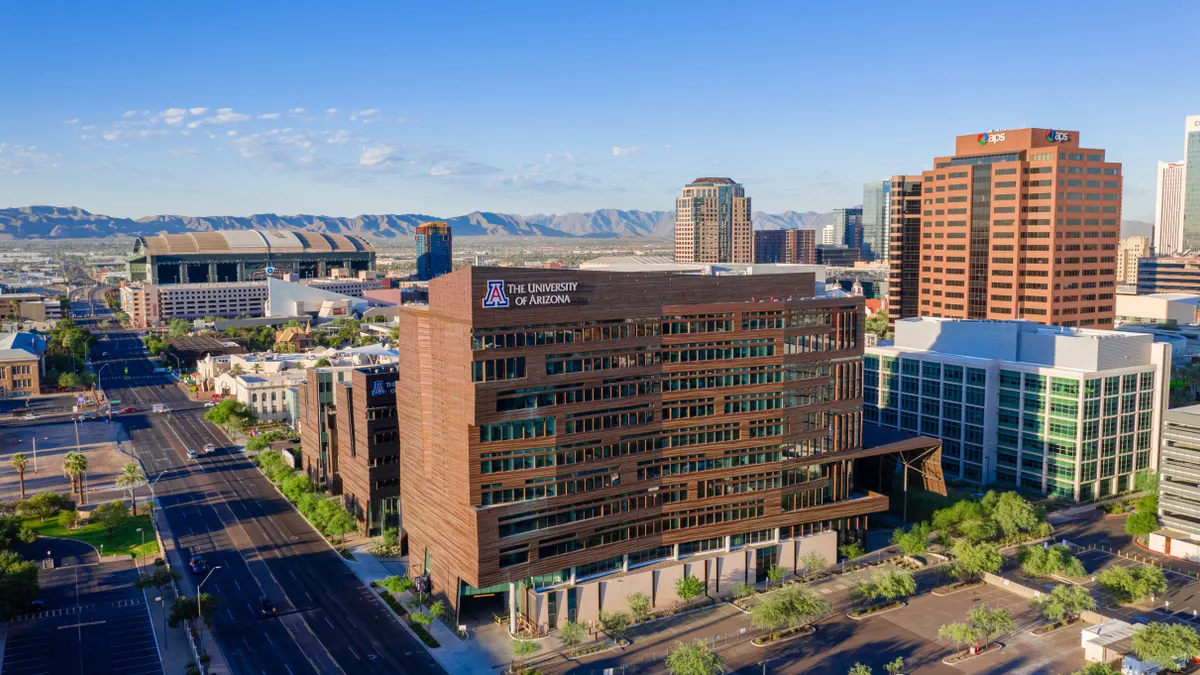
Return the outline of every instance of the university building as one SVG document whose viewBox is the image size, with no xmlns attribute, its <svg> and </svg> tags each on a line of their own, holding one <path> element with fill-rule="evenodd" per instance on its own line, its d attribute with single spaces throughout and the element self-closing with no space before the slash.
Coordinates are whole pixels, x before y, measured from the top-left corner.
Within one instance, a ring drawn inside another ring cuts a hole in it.
<svg viewBox="0 0 1200 675">
<path fill-rule="evenodd" d="M 708 595 L 729 594 L 737 583 L 756 583 L 773 564 L 794 572 L 808 550 L 835 561 L 837 542 L 862 537 L 869 515 L 889 509 L 889 499 L 874 482 L 884 475 L 889 492 L 895 468 L 883 470 L 884 458 L 907 453 L 935 488 L 941 483 L 937 441 L 917 438 L 864 448 L 862 423 L 862 298 L 814 298 L 814 275 L 807 273 L 732 276 L 471 267 L 432 280 L 429 305 L 401 307 L 399 381 L 400 495 L 413 573 L 428 575 L 434 589 L 460 617 L 464 606 L 502 596 L 515 626 L 547 631 L 568 620 L 595 621 L 599 611 L 625 610 L 630 593 L 645 592 L 657 609 L 676 603 L 673 581 L 685 574 L 701 579 Z"/>
</svg>

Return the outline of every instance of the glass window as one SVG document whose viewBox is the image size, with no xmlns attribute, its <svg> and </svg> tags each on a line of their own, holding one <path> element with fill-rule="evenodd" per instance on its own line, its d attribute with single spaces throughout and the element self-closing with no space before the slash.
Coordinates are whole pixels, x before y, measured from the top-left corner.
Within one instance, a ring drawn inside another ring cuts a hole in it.
<svg viewBox="0 0 1200 675">
<path fill-rule="evenodd" d="M 943 387 L 943 399 L 949 401 L 962 401 L 962 386 L 946 384 Z"/>
<path fill-rule="evenodd" d="M 921 363 L 920 361 L 906 358 L 901 358 L 901 373 L 904 375 L 908 375 L 919 376 Z"/>
<path fill-rule="evenodd" d="M 964 421 L 970 424 L 984 425 L 984 408 L 975 406 L 967 406 L 965 409 L 965 414 Z"/>
<path fill-rule="evenodd" d="M 943 365 L 943 376 L 946 381 L 955 382 L 962 382 L 963 370 L 961 366 L 953 365 Z"/>
<path fill-rule="evenodd" d="M 984 369 L 974 368 L 967 368 L 967 382 L 968 384 L 981 387 L 986 385 L 986 372 Z"/>
<path fill-rule="evenodd" d="M 1074 397 L 1078 396 L 1079 382 L 1075 380 L 1064 378 L 1055 377 L 1051 379 L 1051 393 L 1055 395 Z"/>
<path fill-rule="evenodd" d="M 1026 391 L 1039 392 L 1044 391 L 1046 386 L 1045 377 L 1027 372 L 1024 377 L 1024 387 Z"/>
<path fill-rule="evenodd" d="M 1000 376 L 1000 386 L 1016 389 L 1021 389 L 1021 374 L 1018 372 L 1005 370 L 1001 370 L 999 374 Z"/>
<path fill-rule="evenodd" d="M 1099 398 L 1101 391 L 1101 379 L 1088 379 L 1085 384 L 1085 397 L 1089 399 Z"/>
<path fill-rule="evenodd" d="M 1011 391 L 1001 390 L 998 395 L 998 402 L 1000 406 L 1013 409 L 1019 409 L 1020 405 L 1020 394 Z"/>
<path fill-rule="evenodd" d="M 922 376 L 926 378 L 940 379 L 941 375 L 941 365 L 936 362 L 924 362 L 922 370 Z"/>
<path fill-rule="evenodd" d="M 965 401 L 968 405 L 985 406 L 985 389 L 976 387 L 967 387 Z"/>
</svg>

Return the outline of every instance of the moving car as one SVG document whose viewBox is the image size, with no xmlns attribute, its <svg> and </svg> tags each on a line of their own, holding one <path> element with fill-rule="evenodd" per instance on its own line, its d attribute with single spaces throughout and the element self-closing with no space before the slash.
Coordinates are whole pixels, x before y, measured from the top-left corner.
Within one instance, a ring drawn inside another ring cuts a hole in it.
<svg viewBox="0 0 1200 675">
<path fill-rule="evenodd" d="M 152 413 L 166 413 L 171 412 L 171 408 L 165 404 L 159 404 L 157 403 L 152 405 Z"/>
<path fill-rule="evenodd" d="M 192 573 L 198 575 L 207 572 L 208 568 L 207 563 L 202 556 L 197 555 L 192 557 L 189 563 L 189 568 Z"/>
<path fill-rule="evenodd" d="M 38 415 L 32 413 L 28 413 L 21 417 L 22 420 L 35 420 L 40 419 Z"/>
<path fill-rule="evenodd" d="M 210 402 L 212 401 L 205 403 L 204 407 L 207 408 L 212 408 L 217 406 L 217 402 Z"/>
<path fill-rule="evenodd" d="M 195 459 L 197 458 L 197 454 L 195 450 L 191 449 L 187 449 L 186 451 L 186 455 L 188 459 Z"/>
<path fill-rule="evenodd" d="M 216 448 L 214 444 L 209 443 L 205 445 L 203 449 L 206 454 L 215 452 Z"/>
<path fill-rule="evenodd" d="M 108 357 L 109 355 L 109 353 L 107 351 L 103 351 L 102 353 L 102 357 Z"/>
<path fill-rule="evenodd" d="M 258 599 L 259 608 L 258 609 L 259 616 L 264 619 L 277 616 L 277 610 L 269 598 L 263 596 Z"/>
<path fill-rule="evenodd" d="M 127 407 L 120 410 L 121 413 L 126 413 L 124 414 L 137 412 L 137 409 L 133 407 Z"/>
<path fill-rule="evenodd" d="M 97 419 L 97 416 L 93 413 L 84 413 L 75 418 L 80 422 L 89 421 Z"/>
</svg>

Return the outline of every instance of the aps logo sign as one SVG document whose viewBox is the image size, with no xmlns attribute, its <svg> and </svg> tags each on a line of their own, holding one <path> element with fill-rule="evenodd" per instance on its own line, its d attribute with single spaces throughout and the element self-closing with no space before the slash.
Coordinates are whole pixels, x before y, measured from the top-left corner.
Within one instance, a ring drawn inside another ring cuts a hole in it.
<svg viewBox="0 0 1200 675">
<path fill-rule="evenodd" d="M 1006 141 L 1004 132 L 998 132 L 996 133 L 980 133 L 977 137 L 977 141 L 980 146 L 985 146 L 992 142 L 992 144 Z"/>
<path fill-rule="evenodd" d="M 1071 141 L 1069 132 L 1051 130 L 1047 130 L 1045 137 L 1048 142 L 1067 142 Z"/>
<path fill-rule="evenodd" d="M 509 307 L 509 299 L 504 290 L 504 284 L 503 280 L 489 280 L 487 283 L 487 290 L 483 298 L 482 303 L 482 308 L 505 308 Z"/>
</svg>

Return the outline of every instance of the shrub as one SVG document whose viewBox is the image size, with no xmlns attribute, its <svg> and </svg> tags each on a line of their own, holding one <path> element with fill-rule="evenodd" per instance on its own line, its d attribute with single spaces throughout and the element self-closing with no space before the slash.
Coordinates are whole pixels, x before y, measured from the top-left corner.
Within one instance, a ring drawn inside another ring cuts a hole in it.
<svg viewBox="0 0 1200 675">
<path fill-rule="evenodd" d="M 686 603 L 704 593 L 705 587 L 704 583 L 696 577 L 689 575 L 684 576 L 676 579 L 674 587 L 677 595 L 682 602 Z"/>
<path fill-rule="evenodd" d="M 745 583 L 741 583 L 734 585 L 733 594 L 736 599 L 740 599 L 752 596 L 755 591 L 752 585 Z"/>
<path fill-rule="evenodd" d="M 627 603 L 634 622 L 639 623 L 647 619 L 650 611 L 650 598 L 644 593 L 640 592 L 636 592 L 627 596 Z"/>
<path fill-rule="evenodd" d="M 568 621 L 558 629 L 558 637 L 562 644 L 568 648 L 576 646 L 582 642 L 587 636 L 587 630 L 581 625 L 572 621 Z"/>
<path fill-rule="evenodd" d="M 600 611 L 599 616 L 601 627 L 607 632 L 614 635 L 619 635 L 623 633 L 629 625 L 630 618 L 628 614 L 624 612 L 606 612 Z"/>
<path fill-rule="evenodd" d="M 1029 576 L 1039 576 L 1058 575 L 1079 578 L 1087 575 L 1086 571 L 1081 562 L 1077 559 L 1066 545 L 1058 544 L 1048 547 L 1037 545 L 1022 548 L 1018 555 L 1022 571 Z"/>
<path fill-rule="evenodd" d="M 853 541 L 839 547 L 839 551 L 846 561 L 858 558 L 865 555 L 865 549 L 862 543 L 857 541 Z"/>
<path fill-rule="evenodd" d="M 387 528 L 383 531 L 382 540 L 383 546 L 392 547 L 399 545 L 399 533 L 397 528 Z"/>
</svg>

